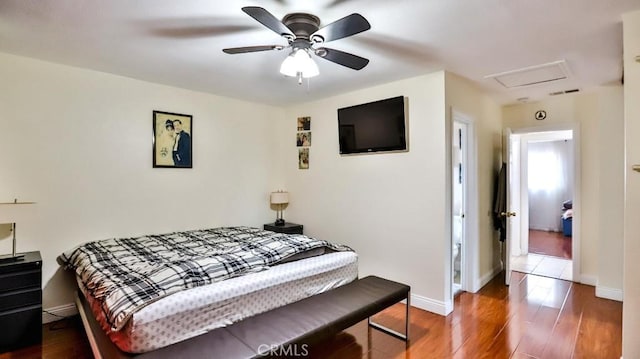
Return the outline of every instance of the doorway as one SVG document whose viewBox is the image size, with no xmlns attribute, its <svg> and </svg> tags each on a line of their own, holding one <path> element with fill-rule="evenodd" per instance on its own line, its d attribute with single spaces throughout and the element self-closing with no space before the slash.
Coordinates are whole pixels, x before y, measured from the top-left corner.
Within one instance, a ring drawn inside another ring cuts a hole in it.
<svg viewBox="0 0 640 359">
<path fill-rule="evenodd" d="M 480 282 L 477 269 L 478 265 L 478 192 L 477 145 L 474 119 L 468 115 L 451 108 L 451 130 L 447 143 L 451 151 L 449 179 L 451 197 L 449 209 L 451 216 L 449 243 L 450 269 L 450 303 L 452 308 L 454 296 L 462 291 L 475 292 L 480 289 Z"/>
<path fill-rule="evenodd" d="M 574 230 L 574 203 L 579 195 L 579 182 L 576 177 L 578 154 L 573 129 L 561 130 L 546 130 L 535 129 L 515 132 L 510 136 L 510 144 L 512 148 L 510 162 L 513 166 L 512 179 L 513 186 L 509 190 L 515 199 L 512 203 L 519 213 L 519 219 L 512 219 L 515 223 L 509 245 L 510 269 L 516 271 L 566 280 L 573 280 L 573 273 L 578 264 L 573 262 L 578 240 Z"/>
<path fill-rule="evenodd" d="M 462 291 L 462 287 L 464 272 L 465 255 L 463 250 L 466 238 L 465 217 L 467 203 L 466 199 L 467 195 L 467 175 L 468 169 L 467 162 L 468 150 L 467 152 L 468 125 L 460 120 L 454 118 L 452 133 L 452 230 L 452 257 L 453 277 L 452 291 L 454 296 Z"/>
</svg>

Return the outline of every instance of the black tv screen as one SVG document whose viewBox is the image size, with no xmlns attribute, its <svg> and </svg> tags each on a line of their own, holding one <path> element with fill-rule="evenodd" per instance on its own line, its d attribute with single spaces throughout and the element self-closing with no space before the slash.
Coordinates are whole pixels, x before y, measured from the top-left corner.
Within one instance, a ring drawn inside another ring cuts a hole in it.
<svg viewBox="0 0 640 359">
<path fill-rule="evenodd" d="M 366 153 L 370 152 L 406 150 L 405 113 L 404 96 L 400 96 L 369 103 L 338 109 L 339 140 L 340 154 Z"/>
</svg>

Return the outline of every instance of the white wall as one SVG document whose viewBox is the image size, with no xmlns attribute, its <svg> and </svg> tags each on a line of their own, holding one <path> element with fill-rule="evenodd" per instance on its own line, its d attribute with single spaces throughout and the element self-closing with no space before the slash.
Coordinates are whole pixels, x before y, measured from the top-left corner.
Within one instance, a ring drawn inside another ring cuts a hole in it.
<svg viewBox="0 0 640 359">
<path fill-rule="evenodd" d="M 622 235 L 615 231 L 623 226 L 623 205 L 615 198 L 621 194 L 621 187 L 614 187 L 621 179 L 622 169 L 616 159 L 624 156 L 617 144 L 623 142 L 623 132 L 619 130 L 623 117 L 620 111 L 622 99 L 622 91 L 620 86 L 602 87 L 589 93 L 552 97 L 544 101 L 503 107 L 504 127 L 524 128 L 556 124 L 578 123 L 580 127 L 581 179 L 581 206 L 580 251 L 581 269 L 576 278 L 590 284 L 600 284 L 600 278 L 605 288 L 613 291 L 620 295 L 622 275 L 621 266 L 623 254 L 621 250 Z M 547 110 L 547 119 L 543 121 L 535 121 L 534 114 L 536 110 Z M 612 197 L 604 198 L 603 183 L 612 185 L 606 191 L 612 193 Z M 603 156 L 613 159 L 605 164 Z M 601 131 L 603 127 L 608 127 L 605 133 Z M 608 246 L 603 252 L 602 246 Z"/>
<path fill-rule="evenodd" d="M 451 106 L 474 118 L 476 123 L 478 160 L 479 214 L 475 228 L 480 240 L 475 270 L 478 286 L 482 277 L 490 278 L 499 263 L 497 244 L 489 215 L 494 177 L 499 164 L 501 117 L 500 107 L 463 79 L 451 74 L 439 72 L 286 108 L 286 118 L 281 129 L 287 188 L 292 198 L 284 217 L 290 221 L 304 224 L 306 234 L 350 245 L 360 254 L 360 276 L 374 274 L 411 284 L 415 305 L 442 314 L 450 310 L 451 233 L 450 212 L 450 160 Z M 340 156 L 338 141 L 337 109 L 400 95 L 408 98 L 408 116 L 409 152 Z M 295 146 L 296 117 L 311 116 L 312 144 L 310 148 L 310 169 L 300 171 L 297 166 L 297 150 Z"/>
<path fill-rule="evenodd" d="M 599 205 L 601 209 L 599 216 L 601 224 L 599 234 L 598 257 L 598 281 L 595 295 L 621 300 L 623 285 L 623 242 L 624 194 L 624 100 L 622 87 L 609 87 L 604 89 L 604 93 L 599 99 L 600 110 L 599 133 L 600 137 L 599 156 L 600 175 L 599 184 Z"/>
<path fill-rule="evenodd" d="M 625 146 L 626 160 L 624 170 L 625 178 L 624 249 L 624 295 L 623 318 L 623 358 L 640 358 L 640 342 L 638 338 L 640 331 L 640 223 L 640 173 L 632 171 L 631 165 L 640 165 L 640 142 L 638 138 L 640 131 L 640 71 L 640 63 L 634 61 L 635 56 L 640 56 L 640 10 L 623 15 L 624 61 L 625 84 L 624 95 L 625 139 Z"/>
<path fill-rule="evenodd" d="M 31 223 L 18 223 L 18 251 L 40 250 L 43 257 L 44 308 L 50 308 L 72 302 L 73 289 L 55 261 L 56 256 L 80 243 L 104 238 L 227 225 L 262 225 L 275 216 L 268 206 L 268 193 L 281 184 L 277 140 L 274 124 L 284 117 L 281 109 L 70 67 L 0 53 L 0 120 L 3 136 L 0 145 L 0 201 L 17 199 L 37 201 L 37 216 Z M 193 114 L 193 169 L 152 169 L 152 110 Z M 0 253 L 10 253 L 10 241 L 0 241 Z"/>
<path fill-rule="evenodd" d="M 470 261 L 476 265 L 471 270 L 474 283 L 469 290 L 477 290 L 496 274 L 500 269 L 500 244 L 498 240 L 498 234 L 494 229 L 492 220 L 494 187 L 497 175 L 501 165 L 502 139 L 501 141 L 502 116 L 500 107 L 488 96 L 478 89 L 469 81 L 452 73 L 446 72 L 446 100 L 448 129 L 450 129 L 452 109 L 463 113 L 473 119 L 476 134 L 475 149 L 470 149 L 470 154 L 476 156 L 476 173 L 477 179 L 476 188 L 478 195 L 475 209 L 470 209 L 475 212 L 475 217 L 467 218 L 467 226 L 471 227 L 473 232 L 477 233 L 477 239 L 468 237 L 468 242 L 477 241 L 477 259 Z"/>
<path fill-rule="evenodd" d="M 349 245 L 358 252 L 360 276 L 374 274 L 411 285 L 413 294 L 425 300 L 414 300 L 414 304 L 436 312 L 443 312 L 445 299 L 445 273 L 451 269 L 445 267 L 444 258 L 450 249 L 449 229 L 445 225 L 446 213 L 445 174 L 448 170 L 445 148 L 445 122 L 444 71 L 387 84 L 287 108 L 285 125 L 280 129 L 285 161 L 286 188 L 290 193 L 290 204 L 285 214 L 285 220 L 305 225 L 305 234 Z M 409 152 L 340 156 L 338 141 L 337 109 L 396 96 L 408 97 L 408 116 Z M 296 117 L 311 116 L 312 144 L 310 148 L 310 169 L 299 170 L 297 164 L 297 149 L 295 145 Z"/>
</svg>

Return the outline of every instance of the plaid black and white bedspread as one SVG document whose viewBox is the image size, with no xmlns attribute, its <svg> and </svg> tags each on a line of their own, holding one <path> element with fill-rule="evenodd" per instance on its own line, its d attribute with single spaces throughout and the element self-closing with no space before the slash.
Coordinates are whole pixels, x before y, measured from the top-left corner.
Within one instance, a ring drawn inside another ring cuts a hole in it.
<svg viewBox="0 0 640 359">
<path fill-rule="evenodd" d="M 348 247 L 300 235 L 283 234 L 247 227 L 227 227 L 221 228 L 198 230 L 132 238 L 112 239 L 90 242 L 62 254 L 60 258 L 68 268 L 73 268 L 88 292 L 99 302 L 107 320 L 113 330 L 120 330 L 134 312 L 156 300 L 173 293 L 186 289 L 209 284 L 248 273 L 263 270 L 295 254 L 318 248 L 325 247 L 339 251 L 352 251 Z"/>
</svg>

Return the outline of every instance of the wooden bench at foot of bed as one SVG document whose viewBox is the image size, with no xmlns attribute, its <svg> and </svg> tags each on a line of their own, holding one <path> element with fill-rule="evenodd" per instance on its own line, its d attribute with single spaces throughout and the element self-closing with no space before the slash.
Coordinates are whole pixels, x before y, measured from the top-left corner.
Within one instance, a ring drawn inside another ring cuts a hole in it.
<svg viewBox="0 0 640 359">
<path fill-rule="evenodd" d="M 216 329 L 205 334 L 147 353 L 136 355 L 122 352 L 111 342 L 94 318 L 85 300 L 79 294 L 78 307 L 94 353 L 95 358 L 215 358 L 230 359 L 261 358 L 282 353 L 305 350 L 301 345 L 318 343 L 367 318 L 371 327 L 404 340 L 409 345 L 409 324 L 410 286 L 373 276 L 369 276 L 334 289 L 243 320 L 227 327 Z M 391 330 L 371 321 L 369 317 L 403 300 L 407 300 L 405 334 Z"/>
</svg>

